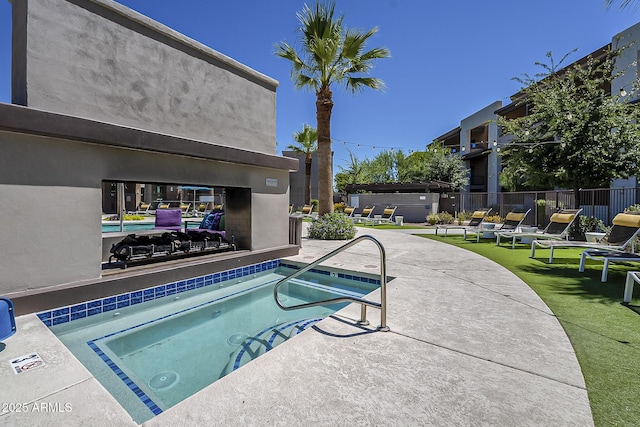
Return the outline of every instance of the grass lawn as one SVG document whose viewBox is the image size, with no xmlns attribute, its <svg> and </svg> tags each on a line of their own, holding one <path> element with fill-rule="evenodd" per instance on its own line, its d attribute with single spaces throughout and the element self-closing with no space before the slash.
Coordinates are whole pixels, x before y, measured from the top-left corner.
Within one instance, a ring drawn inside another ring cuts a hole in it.
<svg viewBox="0 0 640 427">
<path fill-rule="evenodd" d="M 498 247 L 493 239 L 479 243 L 470 240 L 464 241 L 462 236 L 452 235 L 445 238 L 433 235 L 422 235 L 428 238 L 451 244 L 477 253 L 492 260 L 510 270 L 530 286 L 556 315 L 565 330 L 573 345 L 585 379 L 594 420 L 596 426 L 640 426 L 640 285 L 636 285 L 632 302 L 628 306 L 621 304 L 627 270 L 640 270 L 640 263 L 611 263 L 608 280 L 605 284 L 599 281 L 603 264 L 588 260 L 584 273 L 578 273 L 581 249 L 556 249 L 553 264 L 548 264 L 549 250 L 537 249 L 535 259 L 529 258 L 530 246 L 521 245 L 512 251 L 510 242 Z"/>
<path fill-rule="evenodd" d="M 400 229 L 426 229 L 426 226 L 416 225 L 409 225 L 403 224 L 405 225 L 400 226 L 393 224 L 388 224 L 390 223 L 376 225 L 368 224 L 357 223 L 353 225 L 357 226 L 355 227 L 368 228 L 383 229 L 387 230 L 391 229 L 395 230 Z"/>
</svg>

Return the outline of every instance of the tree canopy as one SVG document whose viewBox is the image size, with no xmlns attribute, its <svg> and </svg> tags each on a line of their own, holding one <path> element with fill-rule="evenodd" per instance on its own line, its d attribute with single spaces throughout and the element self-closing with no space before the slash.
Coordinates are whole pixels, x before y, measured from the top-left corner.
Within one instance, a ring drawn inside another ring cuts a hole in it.
<svg viewBox="0 0 640 427">
<path fill-rule="evenodd" d="M 455 189 L 459 190 L 468 184 L 468 172 L 461 157 L 457 155 L 451 155 L 450 149 L 446 148 L 439 141 L 435 141 L 426 147 L 425 151 L 417 151 L 407 155 L 401 150 L 390 150 L 381 152 L 372 159 L 359 160 L 354 154 L 350 152 L 350 163 L 346 168 L 340 167 L 341 171 L 335 177 L 337 191 L 344 192 L 347 184 L 396 183 L 443 181 L 450 182 Z"/>
<path fill-rule="evenodd" d="M 501 178 L 503 184 L 511 189 L 538 188 L 570 188 L 577 196 L 579 188 L 596 188 L 610 185 L 613 179 L 626 178 L 636 173 L 640 153 L 639 108 L 616 94 L 610 94 L 610 82 L 616 77 L 615 60 L 622 50 L 609 48 L 601 58 L 587 57 L 585 63 L 576 63 L 557 72 L 551 52 L 547 54 L 551 64 L 536 63 L 546 70 L 539 80 L 529 77 L 517 78 L 524 86 L 522 90 L 524 96 L 519 103 L 528 105 L 528 114 L 522 117 L 512 118 L 499 117 L 498 122 L 506 135 L 510 135 L 511 141 L 501 149 L 503 170 Z"/>
</svg>

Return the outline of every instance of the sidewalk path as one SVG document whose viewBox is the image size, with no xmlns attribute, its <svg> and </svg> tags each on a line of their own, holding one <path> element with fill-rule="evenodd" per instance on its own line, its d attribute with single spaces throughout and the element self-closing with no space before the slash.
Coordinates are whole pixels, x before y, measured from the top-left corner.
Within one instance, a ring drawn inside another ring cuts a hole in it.
<svg viewBox="0 0 640 427">
<path fill-rule="evenodd" d="M 554 315 L 527 285 L 507 270 L 482 257 L 456 247 L 399 231 L 359 228 L 359 234 L 371 234 L 385 246 L 389 278 L 387 321 L 391 332 L 376 332 L 380 311 L 368 308 L 368 316 L 373 326 L 367 330 L 354 324 L 360 309 L 353 304 L 145 423 L 144 426 L 389 426 L 593 426 L 593 422 L 581 370 L 567 336 Z M 8 411 L 0 410 L 0 425 L 25 426 L 112 426 L 135 425 L 128 414 L 33 313 L 17 318 L 19 333 L 10 338 L 10 346 L 0 353 L 0 401 Z M 325 266 L 377 274 L 380 267 L 380 256 L 374 242 L 365 241 L 326 261 Z M 308 264 L 345 243 L 341 241 L 304 240 L 300 254 L 290 259 Z M 36 350 L 47 364 L 22 376 L 13 374 L 8 360 Z"/>
<path fill-rule="evenodd" d="M 593 426 L 585 384 L 570 342 L 555 316 L 528 286 L 507 270 L 482 257 L 459 248 L 416 236 L 391 231 L 360 228 L 358 234 L 371 234 L 386 248 L 388 275 L 394 278 L 389 282 L 387 321 L 391 332 L 365 333 L 351 323 L 329 318 L 239 370 L 146 423 L 150 426 L 189 425 L 299 425 L 352 426 L 356 425 L 485 426 Z M 375 273 L 379 272 L 379 255 L 374 243 L 364 242 L 324 262 L 326 266 Z M 303 249 L 291 260 L 309 263 L 345 242 L 303 239 Z M 339 313 L 354 319 L 359 316 L 359 308 L 351 306 Z M 372 326 L 379 323 L 378 310 L 368 309 Z"/>
</svg>

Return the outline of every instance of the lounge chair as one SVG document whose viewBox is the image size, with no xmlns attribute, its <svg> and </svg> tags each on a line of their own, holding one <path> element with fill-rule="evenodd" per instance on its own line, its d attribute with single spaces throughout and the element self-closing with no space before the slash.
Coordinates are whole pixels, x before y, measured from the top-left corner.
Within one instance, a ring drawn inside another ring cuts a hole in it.
<svg viewBox="0 0 640 427">
<path fill-rule="evenodd" d="M 140 214 L 147 215 L 151 213 L 151 203 L 143 202 L 141 202 L 135 212 L 135 214 Z"/>
<path fill-rule="evenodd" d="M 180 209 L 183 215 L 188 213 L 191 206 L 191 203 L 181 203 L 180 205 Z"/>
<path fill-rule="evenodd" d="M 601 282 L 606 282 L 608 277 L 608 267 L 611 262 L 640 262 L 640 254 L 625 252 L 621 252 L 610 250 L 591 249 L 583 251 L 581 256 L 579 272 L 584 272 L 586 260 L 588 258 L 592 260 L 603 262 L 603 268 L 601 276 Z"/>
<path fill-rule="evenodd" d="M 499 228 L 490 231 L 496 234 L 507 232 L 515 232 L 519 228 L 531 209 L 524 210 L 522 209 L 514 209 L 507 214 L 502 224 Z M 467 233 L 476 233 L 476 241 L 479 242 L 484 232 L 488 231 L 490 230 L 483 230 L 480 226 L 476 229 L 467 230 Z"/>
<path fill-rule="evenodd" d="M 471 219 L 467 225 L 453 225 L 455 224 L 437 225 L 436 227 L 435 234 L 438 235 L 438 230 L 443 229 L 444 231 L 444 237 L 446 237 L 449 229 L 462 229 L 464 232 L 464 239 L 466 240 L 467 231 L 478 232 L 482 224 L 492 209 L 491 208 L 487 208 L 474 211 L 472 215 Z"/>
<path fill-rule="evenodd" d="M 376 215 L 372 218 L 364 222 L 371 222 L 374 226 L 380 224 L 389 223 L 393 223 L 393 217 L 397 208 L 396 206 L 386 206 L 383 212 L 380 216 Z"/>
<path fill-rule="evenodd" d="M 351 206 L 348 206 L 344 208 L 343 212 L 348 218 L 352 218 L 356 211 L 356 208 Z"/>
<path fill-rule="evenodd" d="M 13 303 L 9 298 L 0 298 L 0 342 L 8 338 L 14 334 L 17 330 L 16 326 L 14 308 Z"/>
<path fill-rule="evenodd" d="M 204 202 L 200 202 L 194 210 L 196 216 L 204 216 L 206 213 L 208 207 L 208 203 Z"/>
<path fill-rule="evenodd" d="M 362 211 L 360 214 L 353 214 L 352 219 L 354 223 L 365 223 L 366 225 L 366 221 L 372 218 L 375 207 L 375 205 L 371 206 L 366 206 Z"/>
<path fill-rule="evenodd" d="M 182 231 L 182 211 L 179 209 L 158 209 L 156 213 L 154 230 L 160 230 Z"/>
<path fill-rule="evenodd" d="M 612 226 L 608 233 L 598 242 L 572 241 L 555 241 L 535 240 L 532 244 L 532 252 L 531 257 L 535 257 L 535 247 L 550 248 L 549 263 L 553 261 L 554 248 L 559 247 L 578 247 L 594 249 L 616 253 L 624 252 L 629 249 L 633 252 L 633 244 L 636 237 L 640 231 L 640 213 L 632 213 L 629 212 L 616 214 L 612 222 Z M 618 256 L 611 256 L 609 261 L 616 260 L 625 261 Z M 601 259 L 602 254 L 598 255 L 594 253 L 594 259 Z"/>
<path fill-rule="evenodd" d="M 314 206 L 312 205 L 303 205 L 302 209 L 301 214 L 304 217 L 313 218 L 317 218 L 318 216 L 318 212 L 314 212 L 313 210 Z"/>
<path fill-rule="evenodd" d="M 158 203 L 156 210 L 163 210 L 170 209 L 171 205 L 171 203 L 169 202 L 162 202 Z"/>
<path fill-rule="evenodd" d="M 640 232 L 640 215 L 629 213 L 622 213 L 614 217 L 612 226 L 608 233 L 598 242 L 573 242 L 581 247 L 586 246 L 590 248 L 582 252 L 580 261 L 579 272 L 584 272 L 586 259 L 603 262 L 603 268 L 601 278 L 601 282 L 607 282 L 608 269 L 610 262 L 640 262 L 640 255 L 633 252 L 635 250 L 634 243 L 636 238 Z"/>
<path fill-rule="evenodd" d="M 555 240 L 566 240 L 568 236 L 568 232 L 571 225 L 581 211 L 583 209 L 562 209 L 552 215 L 549 223 L 542 232 L 536 231 L 532 232 L 512 231 L 502 232 L 496 233 L 496 244 L 499 245 L 502 238 L 511 238 L 512 242 L 512 249 L 514 249 L 517 238 L 529 238 L 533 241 L 538 239 Z M 534 247 L 532 243 L 532 248 Z"/>
</svg>

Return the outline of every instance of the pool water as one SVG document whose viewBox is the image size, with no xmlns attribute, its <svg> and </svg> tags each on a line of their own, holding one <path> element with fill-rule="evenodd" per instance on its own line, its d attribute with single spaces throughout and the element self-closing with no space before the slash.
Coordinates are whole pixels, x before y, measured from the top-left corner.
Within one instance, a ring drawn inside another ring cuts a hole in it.
<svg viewBox="0 0 640 427">
<path fill-rule="evenodd" d="M 133 224 L 124 223 L 123 225 L 124 231 L 132 231 L 151 230 L 155 227 L 155 223 L 131 223 Z M 102 233 L 115 232 L 120 232 L 120 226 L 119 222 L 115 224 L 102 224 Z"/>
<path fill-rule="evenodd" d="M 275 283 L 295 270 L 283 266 L 275 269 L 225 281 L 162 298 L 51 326 L 51 330 L 110 392 L 138 423 L 144 422 L 268 351 L 346 305 L 345 303 L 287 311 L 282 310 L 275 303 L 272 290 Z M 316 272 L 303 275 L 279 287 L 279 299 L 287 306 L 306 302 L 319 301 L 344 295 L 363 296 L 380 287 L 374 280 L 367 281 L 355 277 L 349 279 L 325 272 Z"/>
</svg>

